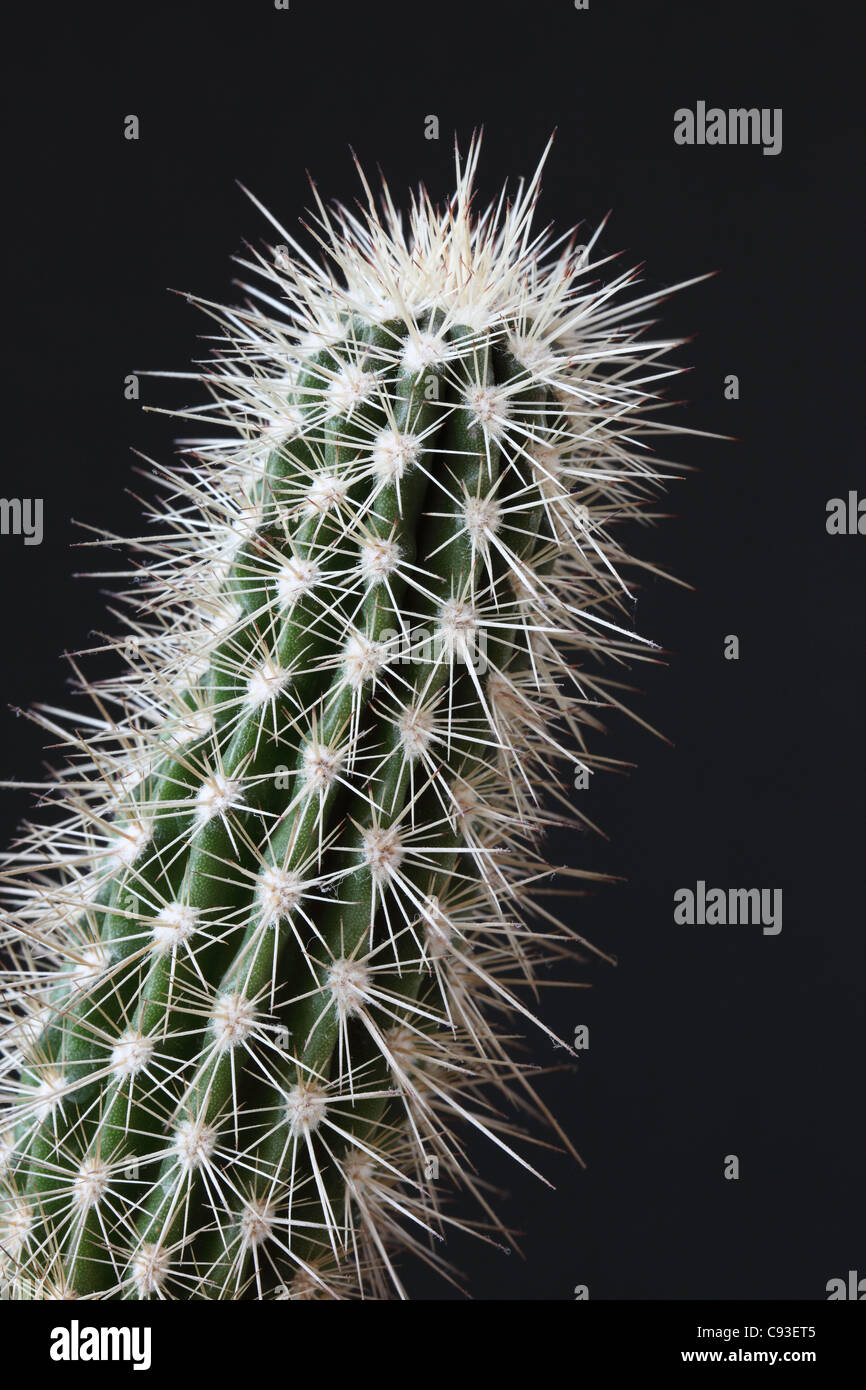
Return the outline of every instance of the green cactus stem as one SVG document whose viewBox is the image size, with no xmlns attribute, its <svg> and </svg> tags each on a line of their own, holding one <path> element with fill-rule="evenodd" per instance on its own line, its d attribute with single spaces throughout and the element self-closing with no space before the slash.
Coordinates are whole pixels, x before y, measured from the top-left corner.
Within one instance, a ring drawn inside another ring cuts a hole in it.
<svg viewBox="0 0 866 1390">
<path fill-rule="evenodd" d="M 578 958 L 586 943 L 552 911 L 544 836 L 551 826 L 581 822 L 571 779 L 608 762 L 585 746 L 621 687 L 605 668 L 653 653 L 631 629 L 628 575 L 637 565 L 620 544 L 621 522 L 647 517 L 668 464 L 646 442 L 673 430 L 651 419 L 671 342 L 646 334 L 647 313 L 660 294 L 625 295 L 635 272 L 604 281 L 593 249 L 531 230 L 541 171 L 481 215 L 471 209 L 479 146 L 474 142 L 444 208 L 419 193 L 404 227 L 385 189 L 382 211 L 370 191 L 361 213 L 316 206 L 323 265 L 278 228 L 281 244 L 246 262 L 247 306 L 215 312 L 223 339 L 201 378 L 211 403 L 189 412 L 203 430 L 176 467 L 158 471 L 159 497 L 127 571 L 112 572 L 129 630 L 117 640 L 123 675 L 82 687 L 94 702 L 87 717 L 38 708 L 32 716 L 68 749 L 68 762 L 41 791 L 58 807 L 5 858 L 0 1275 L 15 1298 L 194 1299 L 405 1297 L 398 1256 L 409 1251 L 453 1278 L 443 1239 L 455 1224 L 495 1243 L 505 1239 L 472 1155 L 479 1134 L 529 1168 L 523 1126 L 553 1122 L 511 1046 L 517 1033 L 546 1025 L 535 1017 L 538 969 Z M 557 868 L 577 883 L 591 872 Z"/>
</svg>

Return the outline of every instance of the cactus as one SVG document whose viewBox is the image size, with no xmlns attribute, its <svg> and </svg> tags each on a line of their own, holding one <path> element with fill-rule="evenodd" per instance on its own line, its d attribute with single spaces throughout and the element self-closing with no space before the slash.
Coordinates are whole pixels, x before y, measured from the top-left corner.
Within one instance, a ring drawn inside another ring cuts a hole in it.
<svg viewBox="0 0 866 1390">
<path fill-rule="evenodd" d="M 69 754 L 41 792 L 55 816 L 28 828 L 4 863 L 2 1266 L 12 1296 L 33 1298 L 194 1299 L 405 1297 L 398 1256 L 408 1251 L 455 1280 L 442 1240 L 455 1225 L 495 1244 L 507 1239 L 473 1159 L 479 1134 L 532 1170 L 524 1142 L 541 1119 L 571 1148 L 513 1051 L 515 1034 L 547 1026 L 533 1015 L 540 969 L 585 959 L 586 942 L 556 914 L 543 838 L 551 827 L 581 822 L 570 780 L 611 763 L 586 747 L 604 706 L 621 706 L 621 684 L 606 669 L 654 650 L 630 629 L 628 574 L 639 565 L 618 542 L 619 522 L 648 518 L 665 470 L 646 442 L 674 429 L 651 418 L 673 341 L 646 338 L 647 312 L 662 294 L 623 295 L 636 273 L 600 280 L 593 247 L 532 229 L 541 170 L 482 214 L 472 208 L 479 144 L 473 141 L 448 204 L 437 208 L 421 189 L 404 228 L 386 188 L 353 211 L 316 202 L 314 232 L 322 263 L 277 226 L 281 244 L 248 256 L 245 307 L 207 310 L 220 327 L 219 347 L 200 374 L 210 402 L 187 413 L 203 429 L 174 468 L 157 470 L 158 494 L 128 570 L 118 571 L 123 675 L 78 685 L 94 702 L 87 716 L 38 706 L 31 714 Z M 600 875 L 559 868 L 575 884 Z"/>
</svg>

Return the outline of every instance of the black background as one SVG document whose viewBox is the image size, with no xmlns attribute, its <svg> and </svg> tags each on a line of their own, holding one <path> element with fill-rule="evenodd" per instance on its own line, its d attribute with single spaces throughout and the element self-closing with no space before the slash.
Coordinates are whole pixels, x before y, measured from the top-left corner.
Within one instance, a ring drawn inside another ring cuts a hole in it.
<svg viewBox="0 0 866 1390">
<path fill-rule="evenodd" d="M 586 970 L 592 990 L 545 992 L 546 1019 L 565 1036 L 587 1022 L 591 1046 L 576 1068 L 551 1076 L 546 1094 L 586 1159 L 586 1171 L 555 1152 L 541 1159 L 554 1191 L 485 1150 L 482 1171 L 508 1191 L 502 1210 L 522 1231 L 523 1260 L 457 1239 L 453 1253 L 475 1298 L 562 1299 L 586 1283 L 592 1298 L 824 1298 L 827 1279 L 866 1267 L 863 1215 L 863 608 L 866 538 L 826 535 L 826 500 L 866 486 L 862 416 L 862 88 L 847 5 L 595 1 L 582 13 L 565 0 L 353 4 L 240 0 L 233 4 L 39 5 L 9 26 L 6 90 L 3 496 L 44 496 L 45 543 L 0 539 L 5 660 L 0 695 L 12 705 L 64 702 L 67 675 L 57 653 L 83 646 L 106 619 L 98 583 L 71 575 L 92 566 L 71 517 L 124 534 L 138 530 L 132 450 L 166 460 L 183 425 L 140 406 L 181 406 L 195 388 L 145 379 L 140 404 L 124 400 L 123 377 L 138 368 L 186 369 L 208 324 L 170 287 L 220 301 L 233 298 L 231 256 L 270 231 L 233 181 L 244 183 L 292 229 L 308 203 L 307 168 L 325 196 L 352 199 L 358 187 L 348 145 L 371 171 L 379 161 L 397 194 L 423 179 L 436 197 L 450 191 L 453 137 L 485 125 L 481 194 L 492 198 L 505 178 L 530 173 L 552 128 L 557 127 L 540 214 L 564 225 L 614 212 L 602 245 L 645 265 L 649 289 L 711 270 L 720 274 L 665 304 L 664 329 L 696 338 L 680 351 L 681 422 L 739 440 L 681 439 L 676 456 L 698 469 L 671 491 L 671 519 L 635 537 L 636 548 L 695 589 L 653 580 L 640 591 L 634 623 L 667 649 L 666 664 L 638 669 L 636 708 L 673 746 L 616 715 L 597 750 L 636 764 L 628 777 L 601 777 L 575 796 L 607 833 L 552 845 L 553 857 L 623 878 L 574 904 L 573 921 L 620 964 Z M 704 99 L 709 105 L 783 107 L 783 153 L 765 158 L 759 148 L 680 148 L 673 143 L 673 112 Z M 784 889 L 784 930 L 675 926 L 671 894 L 701 878 L 711 885 Z M 43 741 L 35 727 L 2 713 L 2 776 L 32 778 Z M 406 1274 L 415 1297 L 455 1296 L 418 1268 Z M 3 794 L 4 840 L 29 805 L 26 793 Z M 723 659 L 725 635 L 740 636 L 740 661 Z M 726 1154 L 740 1156 L 740 1181 L 724 1181 Z M 442 139 L 424 140 L 424 117 L 438 114 Z M 140 116 L 140 140 L 124 140 L 124 116 Z M 564 1055 L 534 1044 L 540 1065 L 560 1064 Z M 740 400 L 723 399 L 726 374 L 739 376 Z"/>
</svg>

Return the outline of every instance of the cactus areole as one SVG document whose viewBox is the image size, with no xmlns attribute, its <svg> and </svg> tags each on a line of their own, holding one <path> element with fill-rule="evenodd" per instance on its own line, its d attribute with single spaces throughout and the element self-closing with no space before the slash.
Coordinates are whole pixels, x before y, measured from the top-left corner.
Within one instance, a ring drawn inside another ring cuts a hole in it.
<svg viewBox="0 0 866 1390">
<path fill-rule="evenodd" d="M 132 565 L 110 570 L 128 620 L 115 677 L 81 685 L 93 699 L 85 717 L 37 707 L 33 715 L 69 753 L 44 794 L 56 805 L 5 859 L 0 1255 L 4 1285 L 18 1298 L 205 1299 L 404 1297 L 400 1252 L 416 1254 L 453 1280 L 445 1239 L 455 1224 L 500 1247 L 509 1239 L 492 1208 L 482 1165 L 489 1142 L 529 1168 L 526 1136 L 543 1121 L 570 1147 L 512 1050 L 534 1028 L 556 1041 L 538 1012 L 538 969 L 572 970 L 587 946 L 560 911 L 563 885 L 594 874 L 561 866 L 554 896 L 544 840 L 549 827 L 582 820 L 574 777 L 604 764 L 590 746 L 603 706 L 618 705 L 622 663 L 653 651 L 632 629 L 627 520 L 647 516 L 670 463 L 651 448 L 675 428 L 652 417 L 672 346 L 650 330 L 657 293 L 634 291 L 635 272 L 610 270 L 589 245 L 532 228 L 541 170 L 483 212 L 471 206 L 479 145 L 473 141 L 446 205 L 417 194 L 405 219 L 366 186 L 359 211 L 317 203 L 313 238 L 305 248 L 275 223 L 280 241 L 245 260 L 245 307 L 214 311 L 223 337 L 203 372 L 208 404 L 189 411 L 199 432 L 176 467 L 161 470 L 147 533 L 131 541 Z"/>
</svg>

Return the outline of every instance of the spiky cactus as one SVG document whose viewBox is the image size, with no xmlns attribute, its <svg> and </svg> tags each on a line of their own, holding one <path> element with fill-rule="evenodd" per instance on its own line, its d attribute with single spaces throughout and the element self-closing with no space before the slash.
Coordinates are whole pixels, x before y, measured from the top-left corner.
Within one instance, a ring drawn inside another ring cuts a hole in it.
<svg viewBox="0 0 866 1390">
<path fill-rule="evenodd" d="M 671 430 L 649 419 L 669 342 L 644 339 L 645 313 L 658 295 L 622 299 L 633 272 L 602 283 L 588 248 L 531 230 L 540 174 L 479 216 L 470 209 L 478 149 L 474 144 L 443 210 L 419 194 L 405 231 L 387 193 L 358 212 L 316 205 L 323 266 L 279 228 L 281 243 L 246 266 L 263 280 L 242 309 L 211 312 L 222 327 L 219 350 L 201 376 L 214 403 L 191 413 L 219 427 L 219 436 L 192 440 L 182 465 L 158 473 L 165 494 L 133 549 L 122 677 L 82 686 L 95 702 L 89 715 L 33 714 L 71 754 L 44 794 L 62 808 L 46 826 L 30 827 L 6 866 L 2 1277 L 19 1298 L 196 1298 L 404 1296 L 394 1252 L 412 1250 L 448 1273 L 439 1239 L 456 1219 L 491 1239 L 497 1224 L 464 1143 L 477 1130 L 526 1165 L 518 1128 L 499 1102 L 550 1118 L 509 1046 L 527 1023 L 539 965 L 575 957 L 582 941 L 546 904 L 545 830 L 574 817 L 573 770 L 601 765 L 583 741 L 619 688 L 602 667 L 649 651 L 631 631 L 619 522 L 646 515 L 661 475 L 645 440 Z M 449 1181 L 480 1199 L 478 1221 L 441 1209 Z"/>
</svg>

